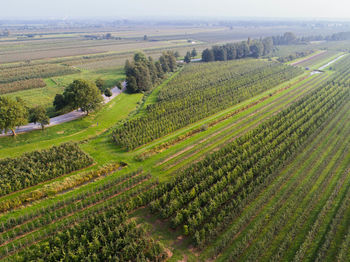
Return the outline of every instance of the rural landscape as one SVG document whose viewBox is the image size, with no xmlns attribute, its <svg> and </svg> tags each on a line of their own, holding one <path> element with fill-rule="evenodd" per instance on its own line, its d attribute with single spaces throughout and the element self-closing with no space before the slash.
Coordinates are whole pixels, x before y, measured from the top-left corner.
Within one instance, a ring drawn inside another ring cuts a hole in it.
<svg viewBox="0 0 350 262">
<path fill-rule="evenodd" d="M 0 17 L 0 261 L 283 261 L 350 261 L 350 23 L 346 20 L 316 20 L 213 18 L 61 19 L 9 19 Z"/>
</svg>

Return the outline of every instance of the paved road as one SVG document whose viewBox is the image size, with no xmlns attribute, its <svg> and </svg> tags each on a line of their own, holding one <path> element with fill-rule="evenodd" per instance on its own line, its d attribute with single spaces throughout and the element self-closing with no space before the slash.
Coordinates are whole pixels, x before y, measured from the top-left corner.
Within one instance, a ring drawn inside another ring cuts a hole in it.
<svg viewBox="0 0 350 262">
<path fill-rule="evenodd" d="M 78 119 L 86 115 L 87 114 L 83 112 L 79 109 L 56 117 L 50 118 L 50 124 L 45 127 L 47 127 L 54 126 L 63 123 Z M 18 134 L 41 129 L 41 128 L 40 124 L 29 123 L 29 124 L 22 126 L 21 126 L 16 129 L 16 133 Z M 123 89 L 121 90 L 117 87 L 113 87 L 115 88 L 111 89 L 112 95 L 111 97 L 107 97 L 104 95 L 102 95 L 104 100 L 103 103 L 106 104 L 121 93 L 125 91 L 126 87 L 126 82 L 123 82 Z M 5 136 L 12 135 L 12 132 L 5 133 L 1 134 L 0 135 L 1 136 Z"/>
<path fill-rule="evenodd" d="M 191 59 L 191 62 L 198 62 L 202 60 L 201 58 L 197 58 L 195 59 Z M 178 63 L 184 63 L 184 60 L 177 60 L 179 61 L 175 61 Z"/>
<path fill-rule="evenodd" d="M 323 70 L 340 59 L 346 55 L 347 54 L 342 54 L 344 55 L 341 55 L 338 57 L 334 59 L 328 63 L 320 67 L 318 70 Z"/>
</svg>

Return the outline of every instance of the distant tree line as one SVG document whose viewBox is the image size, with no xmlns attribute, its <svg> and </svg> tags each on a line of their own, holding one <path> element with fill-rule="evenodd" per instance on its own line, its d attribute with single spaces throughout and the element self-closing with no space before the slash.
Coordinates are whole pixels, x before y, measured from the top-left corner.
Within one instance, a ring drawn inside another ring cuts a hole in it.
<svg viewBox="0 0 350 262">
<path fill-rule="evenodd" d="M 7 37 L 10 35 L 10 31 L 7 29 L 3 30 L 0 34 L 0 36 Z"/>
<path fill-rule="evenodd" d="M 251 40 L 249 37 L 248 40 L 237 43 L 230 43 L 223 45 L 219 46 L 217 45 L 207 49 L 203 50 L 202 55 L 202 61 L 206 62 L 215 61 L 223 61 L 239 59 L 248 57 L 252 57 L 256 58 L 267 55 L 273 50 L 274 46 L 281 45 L 305 44 L 311 41 L 319 41 L 323 40 L 332 41 L 350 40 L 350 32 L 341 32 L 326 36 L 318 35 L 302 37 L 297 37 L 293 32 L 287 32 L 282 35 L 273 36 L 261 39 Z M 189 63 L 191 55 L 189 51 L 185 58 L 185 62 Z M 305 55 L 303 54 L 297 54 L 296 58 Z"/>
<path fill-rule="evenodd" d="M 333 41 L 337 41 L 348 40 L 350 39 L 350 32 L 338 32 L 340 33 L 335 33 L 327 37 L 326 38 L 325 40 Z"/>
<path fill-rule="evenodd" d="M 299 40 L 294 33 L 290 32 L 287 32 L 282 35 L 272 37 L 273 43 L 273 45 L 285 45 L 298 44 L 296 43 L 300 42 L 300 38 Z"/>
<path fill-rule="evenodd" d="M 135 53 L 132 61 L 127 60 L 125 64 L 126 82 L 126 87 L 129 93 L 134 93 L 148 91 L 154 86 L 163 78 L 165 73 L 170 72 L 174 72 L 177 67 L 175 54 L 171 51 L 167 51 L 162 54 L 158 61 L 154 61 L 151 57 L 147 58 L 143 53 L 139 52 Z"/>
<path fill-rule="evenodd" d="M 273 49 L 273 38 L 269 37 L 263 39 L 255 40 L 248 39 L 247 41 L 243 41 L 238 43 L 230 43 L 220 46 L 214 46 L 210 48 L 205 49 L 202 53 L 202 59 L 204 62 L 217 61 L 222 61 L 239 59 L 249 57 L 253 57 L 257 58 L 261 56 L 269 54 Z"/>
<path fill-rule="evenodd" d="M 311 41 L 324 41 L 322 40 L 331 41 L 338 41 L 349 40 L 350 38 L 350 32 L 340 32 L 329 35 L 324 36 L 322 35 L 315 35 L 299 37 L 299 39 L 294 33 L 290 32 L 286 32 L 284 35 L 276 36 L 272 37 L 274 46 L 275 45 L 280 45 L 301 44 L 305 44 Z"/>
</svg>

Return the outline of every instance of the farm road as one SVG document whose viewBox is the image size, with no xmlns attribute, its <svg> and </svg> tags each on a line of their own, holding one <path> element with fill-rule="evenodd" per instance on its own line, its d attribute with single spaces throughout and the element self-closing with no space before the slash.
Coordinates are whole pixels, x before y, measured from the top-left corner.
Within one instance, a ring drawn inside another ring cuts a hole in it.
<svg viewBox="0 0 350 262">
<path fill-rule="evenodd" d="M 86 115 L 86 114 L 79 109 L 56 117 L 50 118 L 50 124 L 45 127 L 48 127 L 53 126 L 67 122 L 80 118 Z M 41 128 L 40 124 L 29 123 L 29 124 L 22 126 L 19 127 L 15 130 L 17 134 L 29 132 L 30 131 L 37 130 L 41 129 Z M 115 88 L 111 89 L 112 95 L 111 97 L 107 97 L 104 95 L 102 95 L 104 100 L 103 103 L 105 104 L 109 102 L 114 98 L 126 90 L 126 82 L 123 82 L 123 88 L 121 91 L 118 87 L 113 87 Z M 12 132 L 6 132 L 8 133 L 4 133 L 0 134 L 0 136 L 7 136 L 12 135 Z"/>
</svg>

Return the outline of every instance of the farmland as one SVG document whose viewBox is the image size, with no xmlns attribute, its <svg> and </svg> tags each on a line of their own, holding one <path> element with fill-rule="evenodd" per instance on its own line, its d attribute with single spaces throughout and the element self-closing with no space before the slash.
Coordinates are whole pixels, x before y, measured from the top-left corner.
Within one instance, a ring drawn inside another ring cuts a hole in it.
<svg viewBox="0 0 350 262">
<path fill-rule="evenodd" d="M 349 148 L 350 122 L 350 56 L 344 49 L 344 42 L 326 42 L 280 46 L 267 56 L 224 61 L 182 63 L 177 70 L 166 74 L 159 85 L 143 93 L 123 93 L 89 116 L 39 131 L 28 132 L 14 137 L 0 137 L 0 261 L 58 260 L 135 261 L 313 261 L 348 261 L 350 237 L 349 180 L 350 156 Z M 0 92 L 9 97 L 22 97 L 28 106 L 42 104 L 49 108 L 55 94 L 63 92 L 63 88 L 77 78 L 93 81 L 101 77 L 109 88 L 125 78 L 123 63 L 139 46 L 149 56 L 157 57 L 165 50 L 179 50 L 183 53 L 195 47 L 199 52 L 214 43 L 224 43 L 232 37 L 246 36 L 244 30 L 221 28 L 198 28 L 124 30 L 117 33 L 111 30 L 97 33 L 94 28 L 84 32 L 43 32 L 32 39 L 22 38 L 24 44 L 18 49 L 22 57 L 28 56 L 29 61 L 15 60 L 16 53 L 7 41 L 19 41 L 21 31 L 16 38 L 1 39 L 0 47 L 12 62 L 0 65 Z M 81 34 L 101 35 L 109 32 L 123 39 L 86 40 Z M 284 63 L 278 62 L 277 58 L 291 56 L 298 51 L 309 55 Z M 320 72 L 311 72 L 336 59 L 340 58 Z M 143 42 L 144 33 L 157 41 Z M 195 43 L 189 43 L 186 39 L 196 39 Z M 231 30 L 232 35 L 224 37 Z"/>
<path fill-rule="evenodd" d="M 25 37 L 22 31 L 14 31 L 12 37 L 6 38 L 0 38 L 0 82 L 0 93 L 12 98 L 21 97 L 29 108 L 38 105 L 43 105 L 52 116 L 52 103 L 57 93 L 62 93 L 64 88 L 74 79 L 81 78 L 90 80 L 103 79 L 108 87 L 113 87 L 121 80 L 122 74 L 121 70 L 124 65 L 126 59 L 130 59 L 135 51 L 142 50 L 149 56 L 159 57 L 163 51 L 168 50 L 178 51 L 183 54 L 195 46 L 200 53 L 208 44 L 198 41 L 191 42 L 191 34 L 206 31 L 210 32 L 222 29 L 218 28 L 209 29 L 186 27 L 184 28 L 162 28 L 155 30 L 151 29 L 144 31 L 144 28 L 134 29 L 121 28 L 117 32 L 112 29 L 105 31 L 91 30 L 87 27 L 85 32 L 61 32 L 53 35 L 51 31 L 37 31 L 29 32 L 35 37 Z M 104 39 L 94 40 L 88 39 L 85 35 L 103 36 L 109 33 L 119 39 Z M 143 37 L 145 32 L 150 34 L 150 41 L 144 41 Z"/>
</svg>

